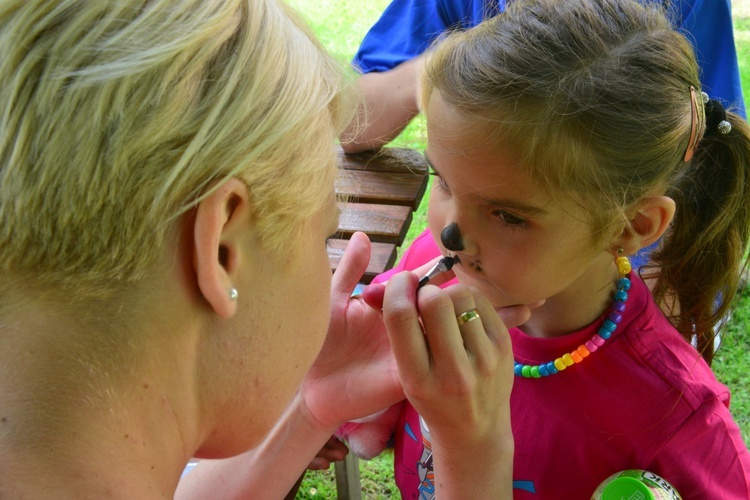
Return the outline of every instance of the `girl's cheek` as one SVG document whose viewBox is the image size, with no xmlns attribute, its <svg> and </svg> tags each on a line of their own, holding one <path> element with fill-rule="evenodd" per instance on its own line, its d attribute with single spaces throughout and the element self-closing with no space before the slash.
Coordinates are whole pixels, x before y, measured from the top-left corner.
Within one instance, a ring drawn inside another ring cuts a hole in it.
<svg viewBox="0 0 750 500">
<path fill-rule="evenodd" d="M 436 232 L 439 233 L 446 224 L 443 207 L 444 203 L 438 201 L 433 204 L 431 199 L 429 206 L 428 204 L 427 220 L 434 237 Z"/>
</svg>

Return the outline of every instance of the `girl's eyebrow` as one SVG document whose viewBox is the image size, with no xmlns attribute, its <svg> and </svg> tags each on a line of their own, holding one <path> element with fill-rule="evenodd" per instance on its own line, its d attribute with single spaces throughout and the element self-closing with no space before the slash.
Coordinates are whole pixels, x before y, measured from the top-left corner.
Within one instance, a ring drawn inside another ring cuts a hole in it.
<svg viewBox="0 0 750 500">
<path fill-rule="evenodd" d="M 500 207 L 524 214 L 525 215 L 533 217 L 540 217 L 548 214 L 547 211 L 539 207 L 523 203 L 517 200 L 507 199 L 498 199 L 486 198 L 482 196 L 472 195 L 481 200 L 486 204 Z M 438 177 L 442 177 L 438 169 L 435 168 L 426 151 L 424 153 L 425 159 L 430 169 L 431 169 L 436 173 Z"/>
</svg>

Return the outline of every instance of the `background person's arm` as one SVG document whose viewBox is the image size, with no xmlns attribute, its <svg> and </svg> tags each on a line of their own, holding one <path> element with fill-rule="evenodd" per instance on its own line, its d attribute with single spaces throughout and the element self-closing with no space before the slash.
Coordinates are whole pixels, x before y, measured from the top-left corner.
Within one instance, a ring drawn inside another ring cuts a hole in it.
<svg viewBox="0 0 750 500">
<path fill-rule="evenodd" d="M 409 123 L 419 112 L 418 94 L 418 77 L 423 57 L 418 57 L 403 63 L 388 71 L 382 72 L 373 72 L 362 75 L 359 80 L 363 99 L 362 107 L 359 112 L 359 117 L 341 137 L 342 146 L 345 152 L 350 153 L 379 148 L 397 137 Z"/>
<path fill-rule="evenodd" d="M 363 73 L 360 82 L 365 101 L 359 115 L 361 119 L 342 135 L 341 139 L 344 150 L 351 153 L 371 149 L 377 149 L 394 139 L 419 112 L 418 93 L 418 74 L 423 57 L 419 57 L 440 37 L 454 29 L 465 29 L 475 25 L 488 15 L 497 10 L 500 4 L 504 5 L 504 0 L 393 0 L 365 36 L 352 62 L 353 66 Z"/>
</svg>

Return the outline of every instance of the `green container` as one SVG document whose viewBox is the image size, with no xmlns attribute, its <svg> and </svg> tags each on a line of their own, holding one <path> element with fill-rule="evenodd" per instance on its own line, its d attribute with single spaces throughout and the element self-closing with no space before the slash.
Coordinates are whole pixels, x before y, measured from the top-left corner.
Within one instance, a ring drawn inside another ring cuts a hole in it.
<svg viewBox="0 0 750 500">
<path fill-rule="evenodd" d="M 681 500 L 681 497 L 674 487 L 661 477 L 648 471 L 633 469 L 619 472 L 611 476 L 601 483 L 592 496 L 592 500 Z"/>
</svg>

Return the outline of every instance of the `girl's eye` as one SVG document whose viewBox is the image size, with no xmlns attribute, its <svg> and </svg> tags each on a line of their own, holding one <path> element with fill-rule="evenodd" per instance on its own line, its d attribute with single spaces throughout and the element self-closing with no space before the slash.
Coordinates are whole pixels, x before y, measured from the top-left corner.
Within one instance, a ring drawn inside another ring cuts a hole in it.
<svg viewBox="0 0 750 500">
<path fill-rule="evenodd" d="M 522 218 L 508 212 L 499 210 L 493 212 L 494 216 L 502 220 L 503 223 L 507 225 L 520 228 L 525 227 L 527 223 L 525 219 Z"/>
<path fill-rule="evenodd" d="M 434 183 L 436 185 L 441 189 L 450 192 L 450 190 L 445 182 L 439 174 L 438 174 L 434 171 L 430 170 L 429 175 L 434 177 L 435 180 Z"/>
</svg>

